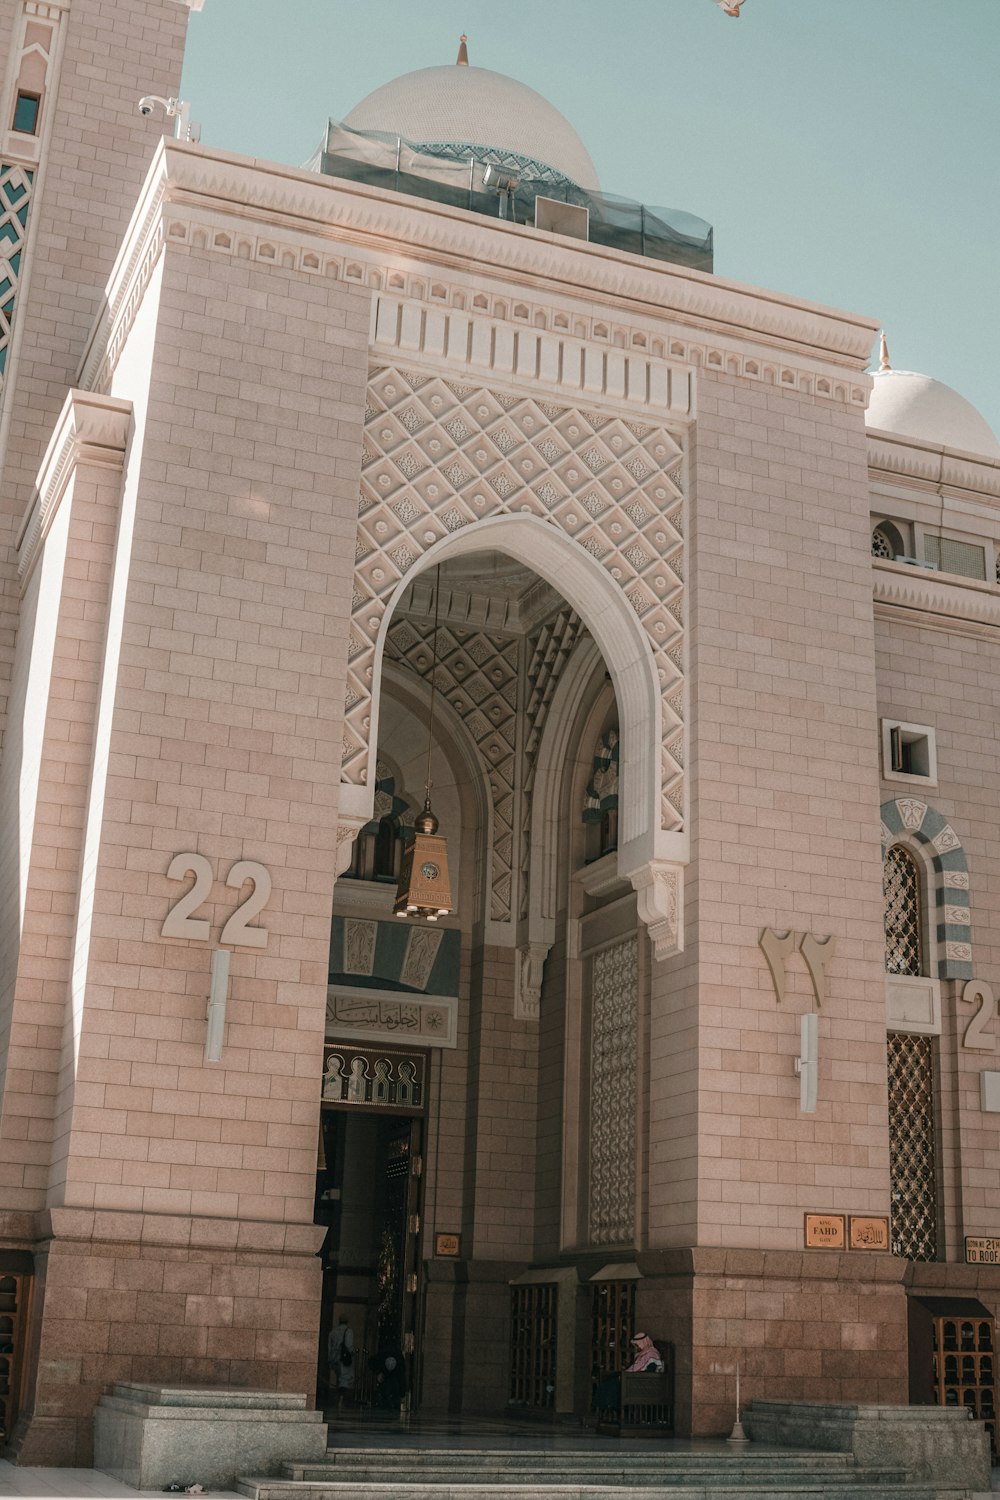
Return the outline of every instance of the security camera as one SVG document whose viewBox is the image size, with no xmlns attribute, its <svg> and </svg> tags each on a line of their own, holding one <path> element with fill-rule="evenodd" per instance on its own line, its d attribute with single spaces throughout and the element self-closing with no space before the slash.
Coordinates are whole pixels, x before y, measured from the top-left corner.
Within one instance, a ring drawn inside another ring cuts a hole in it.
<svg viewBox="0 0 1000 1500">
<path fill-rule="evenodd" d="M 155 106 L 162 108 L 165 117 L 175 121 L 174 136 L 179 139 L 191 140 L 197 127 L 193 127 L 190 117 L 190 107 L 187 102 L 174 97 L 168 98 L 152 95 L 141 97 L 138 103 L 138 111 L 144 117 L 152 116 Z"/>
</svg>

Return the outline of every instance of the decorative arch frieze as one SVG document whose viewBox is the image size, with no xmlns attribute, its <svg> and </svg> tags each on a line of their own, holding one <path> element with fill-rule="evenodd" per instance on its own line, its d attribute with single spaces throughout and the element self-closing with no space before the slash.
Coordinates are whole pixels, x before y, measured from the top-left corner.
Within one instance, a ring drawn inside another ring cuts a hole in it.
<svg viewBox="0 0 1000 1500">
<path fill-rule="evenodd" d="M 676 436 L 653 422 L 609 415 L 392 367 L 377 370 L 369 383 L 348 663 L 342 779 L 349 786 L 364 787 L 371 772 L 376 657 L 388 603 L 428 554 L 446 540 L 502 516 L 533 516 L 572 543 L 609 580 L 640 626 L 658 681 L 656 713 L 660 792 L 658 828 L 677 834 L 684 828 L 683 737 L 684 629 L 683 494 L 679 483 L 684 454 Z"/>
<path fill-rule="evenodd" d="M 924 847 L 933 873 L 938 949 L 938 977 L 967 980 L 973 978 L 971 937 L 970 884 L 966 855 L 957 834 L 942 814 L 918 798 L 902 797 L 885 802 L 881 808 L 881 833 L 883 860 L 890 845 L 910 841 Z"/>
</svg>

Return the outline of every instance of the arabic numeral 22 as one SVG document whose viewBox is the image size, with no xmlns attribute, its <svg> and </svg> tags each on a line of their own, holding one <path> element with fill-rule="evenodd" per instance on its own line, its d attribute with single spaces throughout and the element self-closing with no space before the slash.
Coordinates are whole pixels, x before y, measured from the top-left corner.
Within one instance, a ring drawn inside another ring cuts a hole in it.
<svg viewBox="0 0 1000 1500">
<path fill-rule="evenodd" d="M 996 1014 L 997 1007 L 993 991 L 989 984 L 981 981 L 971 980 L 966 983 L 963 992 L 963 1000 L 970 1003 L 979 1002 L 977 1010 L 969 1022 L 963 1038 L 963 1046 L 968 1049 L 990 1051 L 994 1050 L 995 1041 L 985 1030 Z"/>
<path fill-rule="evenodd" d="M 180 881 L 193 874 L 194 883 L 168 912 L 161 929 L 161 936 L 207 942 L 210 937 L 210 922 L 193 915 L 209 896 L 213 881 L 212 866 L 206 857 L 196 853 L 180 853 L 172 859 L 167 871 L 167 879 Z M 268 939 L 268 928 L 248 925 L 266 906 L 271 894 L 272 882 L 269 871 L 259 861 L 241 860 L 233 864 L 225 879 L 226 886 L 241 892 L 246 882 L 252 882 L 252 891 L 236 908 L 225 924 L 220 935 L 220 942 L 232 946 L 266 947 Z"/>
</svg>

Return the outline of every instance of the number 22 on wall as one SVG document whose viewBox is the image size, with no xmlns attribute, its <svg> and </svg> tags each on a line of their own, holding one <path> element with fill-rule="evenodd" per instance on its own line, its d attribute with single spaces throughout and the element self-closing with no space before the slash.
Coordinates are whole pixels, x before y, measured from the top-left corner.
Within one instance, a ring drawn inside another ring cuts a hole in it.
<svg viewBox="0 0 1000 1500">
<path fill-rule="evenodd" d="M 213 883 L 213 873 L 209 859 L 197 853 L 180 853 L 173 858 L 166 873 L 169 880 L 183 880 L 187 874 L 194 874 L 194 884 L 169 910 L 161 930 L 161 936 L 208 942 L 211 926 L 207 919 L 195 917 L 193 913 L 208 899 Z M 254 883 L 252 893 L 238 905 L 223 927 L 219 940 L 221 944 L 262 948 L 267 945 L 268 931 L 265 927 L 249 927 L 249 922 L 262 911 L 270 898 L 272 883 L 268 870 L 259 861 L 241 860 L 233 864 L 225 880 L 225 885 L 240 892 L 247 881 Z"/>
</svg>

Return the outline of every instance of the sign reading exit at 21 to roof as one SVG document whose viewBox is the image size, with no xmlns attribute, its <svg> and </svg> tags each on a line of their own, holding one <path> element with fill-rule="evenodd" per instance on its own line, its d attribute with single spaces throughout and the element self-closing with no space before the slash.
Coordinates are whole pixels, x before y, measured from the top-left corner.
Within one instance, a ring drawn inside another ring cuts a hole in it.
<svg viewBox="0 0 1000 1500">
<path fill-rule="evenodd" d="M 996 1265 L 1000 1264 L 1000 1237 L 965 1236 L 965 1258 L 967 1264 L 983 1264 Z"/>
</svg>

